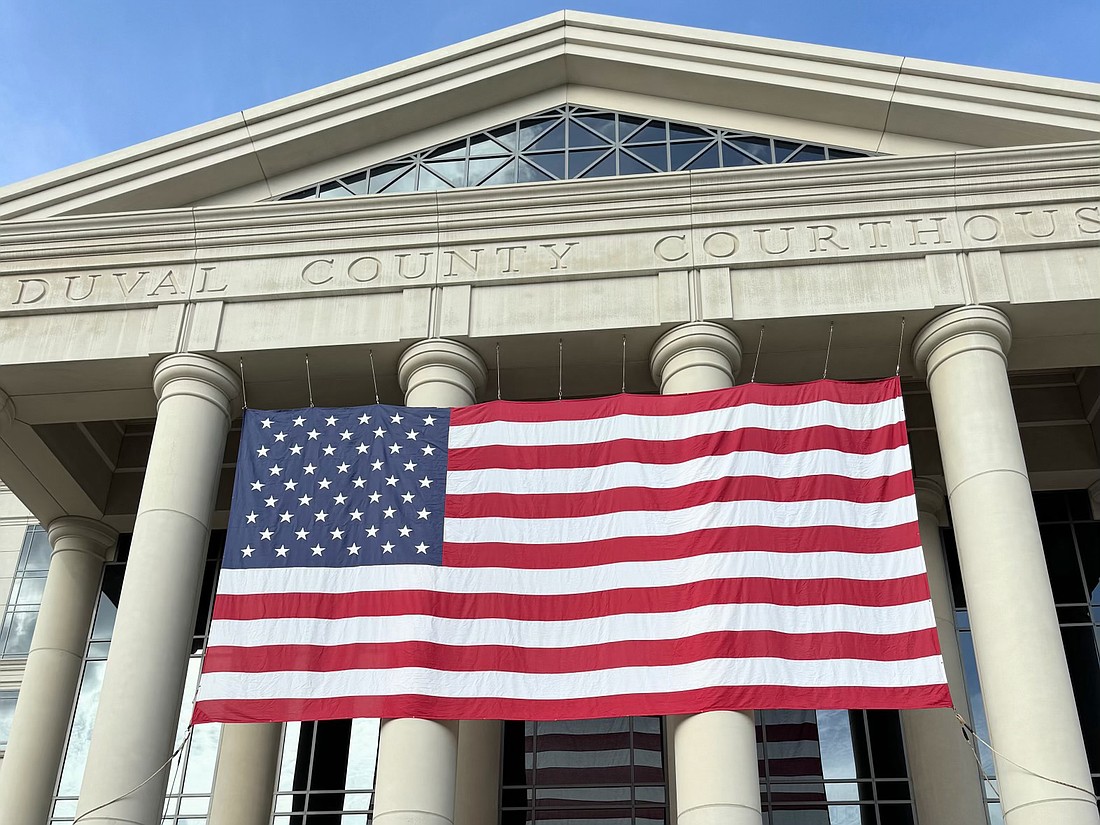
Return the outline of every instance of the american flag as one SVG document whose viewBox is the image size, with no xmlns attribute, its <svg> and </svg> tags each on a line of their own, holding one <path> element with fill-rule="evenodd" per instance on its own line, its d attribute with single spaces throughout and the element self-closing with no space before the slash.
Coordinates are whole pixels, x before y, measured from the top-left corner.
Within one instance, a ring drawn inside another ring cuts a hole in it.
<svg viewBox="0 0 1100 825">
<path fill-rule="evenodd" d="M 538 720 L 688 713 L 717 709 L 778 708 L 894 708 L 950 706 L 919 539 L 899 380 L 866 383 L 824 381 L 784 386 L 756 385 L 680 396 L 636 396 L 538 403 L 494 402 L 452 410 L 390 406 L 245 412 L 226 547 L 194 720 L 243 722 L 365 717 Z"/>
</svg>

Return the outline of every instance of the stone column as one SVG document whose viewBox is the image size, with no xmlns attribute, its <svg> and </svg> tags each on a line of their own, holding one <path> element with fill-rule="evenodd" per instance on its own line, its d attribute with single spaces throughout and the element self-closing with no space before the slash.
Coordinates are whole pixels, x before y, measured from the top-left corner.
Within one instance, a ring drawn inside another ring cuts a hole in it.
<svg viewBox="0 0 1100 825">
<path fill-rule="evenodd" d="M 455 821 L 456 781 L 460 722 L 408 718 L 383 720 L 381 724 L 373 821 L 378 825 L 452 825 Z M 487 373 L 481 358 L 467 346 L 445 339 L 427 339 L 414 344 L 402 356 L 398 364 L 399 379 L 409 406 L 452 407 L 472 404 L 479 388 L 484 385 Z M 500 725 L 496 722 L 462 722 L 463 730 L 472 725 Z"/>
<path fill-rule="evenodd" d="M 278 770 L 283 726 L 280 722 L 263 724 L 226 724 L 222 727 L 210 807 L 208 825 L 266 825 L 270 822 Z"/>
<path fill-rule="evenodd" d="M 1091 788 L 1091 779 L 1045 562 L 1008 381 L 1007 356 L 1012 331 L 1007 316 L 991 307 L 967 306 L 946 312 L 921 329 L 914 342 L 914 362 L 926 372 L 933 404 L 986 713 L 993 744 L 1007 759 L 997 757 L 997 778 L 1006 825 L 1098 825 L 1100 818 L 1093 796 L 1035 776 L 1013 765 L 1008 758 L 1035 773 L 1083 788 Z"/>
<path fill-rule="evenodd" d="M 901 717 L 916 807 L 921 825 L 987 825 L 985 803 L 973 751 L 964 738 L 953 709 L 903 710 Z M 927 569 L 932 602 L 949 685 L 955 706 L 964 716 L 969 717 L 962 661 L 956 631 L 950 585 L 940 534 L 946 495 L 941 485 L 931 479 L 919 478 L 915 482 L 919 529 Z"/>
<path fill-rule="evenodd" d="M 201 355 L 177 354 L 163 359 L 154 370 L 153 387 L 158 399 L 157 417 L 90 748 L 78 805 L 82 825 L 155 825 L 159 823 L 169 771 L 167 767 L 137 791 L 133 789 L 155 773 L 172 753 L 207 546 L 209 528 L 230 418 L 230 405 L 240 389 L 233 372 L 219 362 Z"/>
<path fill-rule="evenodd" d="M 502 721 L 467 721 L 459 722 L 455 810 L 455 825 L 494 825 L 499 819 L 501 772 Z"/>
<path fill-rule="evenodd" d="M 48 819 L 63 753 L 89 632 L 90 623 L 100 589 L 103 564 L 114 549 L 118 534 L 113 528 L 92 519 L 71 516 L 55 519 L 47 528 L 53 550 L 44 591 L 6 751 L 0 771 L 0 811 L 13 823 L 43 823 Z"/>
<path fill-rule="evenodd" d="M 679 825 L 760 825 L 761 817 L 757 744 L 754 715 L 751 711 L 715 711 L 695 715 L 667 717 L 666 734 L 670 738 L 675 767 L 673 778 L 676 802 L 675 823 Z M 651 355 L 651 367 L 654 379 L 663 394 L 685 393 L 731 387 L 741 363 L 742 349 L 739 340 L 725 327 L 705 322 L 691 322 L 675 328 L 657 340 Z"/>
</svg>

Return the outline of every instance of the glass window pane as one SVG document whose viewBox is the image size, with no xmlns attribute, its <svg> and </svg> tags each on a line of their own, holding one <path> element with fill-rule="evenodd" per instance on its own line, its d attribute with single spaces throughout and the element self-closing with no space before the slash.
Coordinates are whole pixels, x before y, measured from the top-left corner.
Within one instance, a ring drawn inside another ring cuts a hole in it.
<svg viewBox="0 0 1100 825">
<path fill-rule="evenodd" d="M 608 139 L 589 130 L 583 127 L 575 121 L 570 120 L 568 130 L 568 146 L 571 148 L 582 148 L 604 146 L 610 143 Z M 540 141 L 538 148 L 558 148 L 549 146 L 542 145 L 543 141 Z"/>
<path fill-rule="evenodd" d="M 183 790 L 184 794 L 209 794 L 212 788 L 222 724 L 203 724 L 194 727 L 191 742 L 187 750 L 186 770 Z M 206 813 L 202 810 L 189 810 L 185 813 Z"/>
<path fill-rule="evenodd" d="M 466 155 L 466 147 L 467 141 L 464 139 L 446 144 L 431 151 L 427 157 L 435 160 L 450 159 L 465 159 Z"/>
<path fill-rule="evenodd" d="M 703 142 L 691 142 L 689 143 L 674 143 L 670 145 L 671 163 L 671 169 L 676 170 L 683 169 L 689 161 L 704 150 L 710 144 Z"/>
<path fill-rule="evenodd" d="M 615 137 L 615 114 L 595 114 L 575 117 L 577 121 L 589 129 L 603 136 L 608 140 L 613 140 Z"/>
<path fill-rule="evenodd" d="M 1079 555 L 1084 572 L 1086 590 L 1089 594 L 1090 603 L 1094 605 L 1100 605 L 1100 522 L 1076 523 L 1073 528 Z"/>
<path fill-rule="evenodd" d="M 481 135 L 470 138 L 470 157 L 482 157 L 501 156 L 509 154 L 510 150 L 500 143 L 486 135 Z M 514 133 L 515 127 L 509 127 Z"/>
<path fill-rule="evenodd" d="M 582 172 L 582 176 L 587 178 L 594 177 L 612 176 L 616 175 L 616 162 L 615 153 L 609 153 L 594 165 Z"/>
<path fill-rule="evenodd" d="M 4 747 L 7 743 L 18 694 L 12 691 L 0 692 L 0 748 Z"/>
<path fill-rule="evenodd" d="M 636 156 L 652 166 L 657 171 L 668 171 L 668 150 L 666 144 L 662 143 L 660 144 L 642 145 L 630 145 L 628 154 Z"/>
<path fill-rule="evenodd" d="M 828 779 L 857 779 L 855 753 L 853 748 L 852 731 L 848 711 L 838 710 L 816 711 L 818 735 L 820 746 L 823 776 Z"/>
<path fill-rule="evenodd" d="M 518 146 L 524 149 L 530 148 L 536 140 L 557 124 L 563 122 L 556 118 L 547 119 L 530 119 L 519 121 Z M 545 146 L 542 148 L 563 148 L 564 142 L 556 145 Z M 512 143 L 505 143 L 511 148 L 516 148 L 516 143 L 514 138 Z M 564 130 L 556 130 L 561 136 L 563 141 Z"/>
<path fill-rule="evenodd" d="M 647 122 L 644 118 L 635 117 L 627 115 L 619 115 L 618 137 L 621 141 L 629 139 L 636 139 L 635 134 L 640 126 Z M 652 139 L 659 140 L 665 140 L 665 134 L 663 124 L 658 123 L 660 126 L 660 136 Z"/>
<path fill-rule="evenodd" d="M 28 574 L 23 576 L 13 603 L 23 606 L 36 606 L 41 604 L 42 598 L 46 583 L 46 577 L 41 574 Z"/>
<path fill-rule="evenodd" d="M 1088 601 L 1078 561 L 1072 526 L 1062 522 L 1061 524 L 1040 524 L 1039 528 L 1051 585 L 1055 602 L 1083 604 Z"/>
<path fill-rule="evenodd" d="M 352 725 L 346 788 L 351 789 L 373 789 L 379 734 L 379 721 L 375 719 L 354 719 Z"/>
<path fill-rule="evenodd" d="M 518 161 L 517 172 L 517 182 L 522 183 L 544 181 L 553 179 L 553 177 L 542 170 L 522 159 Z"/>
<path fill-rule="evenodd" d="M 687 164 L 684 168 L 689 169 L 695 169 L 716 168 L 720 166 L 720 161 L 718 144 L 714 143 L 707 150 Z"/>
<path fill-rule="evenodd" d="M 98 641 L 110 640 L 112 634 L 119 601 L 124 573 L 124 565 L 112 564 L 105 566 L 101 585 L 101 591 L 96 612 L 91 639 Z"/>
<path fill-rule="evenodd" d="M 731 145 L 765 163 L 772 163 L 772 156 L 771 142 L 768 138 L 748 136 L 732 139 L 728 141 Z"/>
<path fill-rule="evenodd" d="M 670 139 L 675 141 L 684 139 L 695 140 L 703 138 L 710 138 L 711 134 L 706 130 L 702 128 L 683 124 L 669 123 L 669 130 Z"/>
<path fill-rule="evenodd" d="M 43 571 L 48 570 L 52 549 L 46 532 L 39 526 L 28 528 L 24 538 L 21 569 L 28 571 Z"/>
<path fill-rule="evenodd" d="M 545 153 L 533 154 L 525 158 L 528 162 L 536 164 L 554 178 L 559 180 L 565 178 L 565 152 L 551 152 Z"/>
<path fill-rule="evenodd" d="M 34 629 L 38 616 L 38 612 L 18 612 L 8 614 L 5 630 L 6 631 L 4 655 L 11 657 L 25 657 L 29 651 Z"/>
<path fill-rule="evenodd" d="M 605 150 L 578 150 L 568 152 L 568 171 L 569 177 L 574 178 L 579 177 L 585 170 L 599 159 L 605 156 Z"/>
<path fill-rule="evenodd" d="M 85 664 L 70 734 L 68 749 L 65 756 L 59 788 L 59 795 L 65 796 L 78 794 L 86 760 L 106 662 L 94 661 Z"/>
<path fill-rule="evenodd" d="M 805 146 L 787 160 L 787 162 L 795 162 L 818 161 L 825 160 L 825 151 L 823 147 L 815 146 Z"/>
</svg>

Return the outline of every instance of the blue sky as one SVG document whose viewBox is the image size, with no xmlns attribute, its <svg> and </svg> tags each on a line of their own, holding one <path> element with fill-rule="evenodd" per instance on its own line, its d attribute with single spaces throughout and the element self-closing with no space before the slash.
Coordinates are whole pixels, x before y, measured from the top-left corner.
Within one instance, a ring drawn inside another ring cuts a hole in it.
<svg viewBox="0 0 1100 825">
<path fill-rule="evenodd" d="M 395 2 L 328 0 L 197 0 L 170 3 L 153 0 L 0 0 L 0 186 L 559 9 L 561 3 L 538 0 L 402 0 Z M 1057 0 L 1038 4 L 1021 0 L 845 0 L 770 0 L 753 3 L 730 0 L 573 0 L 570 8 L 773 37 L 1100 82 L 1100 0 Z"/>
</svg>

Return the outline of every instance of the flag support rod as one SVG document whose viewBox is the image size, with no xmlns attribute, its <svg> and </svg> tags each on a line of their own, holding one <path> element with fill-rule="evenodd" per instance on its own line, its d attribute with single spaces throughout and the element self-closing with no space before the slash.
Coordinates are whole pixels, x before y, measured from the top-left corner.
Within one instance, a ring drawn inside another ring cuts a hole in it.
<svg viewBox="0 0 1100 825">
<path fill-rule="evenodd" d="M 902 356 L 904 340 L 904 335 L 906 318 L 902 315 L 901 320 L 901 328 L 899 338 L 897 361 L 896 365 L 895 376 L 900 376 L 900 364 Z"/>
<path fill-rule="evenodd" d="M 827 378 L 827 374 L 830 356 L 834 330 L 834 322 L 831 321 L 830 323 L 828 340 L 822 379 Z"/>
<path fill-rule="evenodd" d="M 622 337 L 622 375 L 621 392 L 626 393 L 626 366 L 627 344 L 627 337 L 624 333 Z"/>
<path fill-rule="evenodd" d="M 305 365 L 307 382 L 307 386 L 309 398 L 309 405 L 312 409 L 315 405 L 314 403 L 310 368 L 308 351 L 305 355 Z"/>
<path fill-rule="evenodd" d="M 754 384 L 761 353 L 765 327 L 762 323 L 760 330 L 757 349 L 750 381 L 750 383 Z"/>
<path fill-rule="evenodd" d="M 380 404 L 380 399 L 373 355 L 373 349 L 369 349 L 368 354 L 374 390 L 375 403 L 376 405 Z"/>
</svg>

